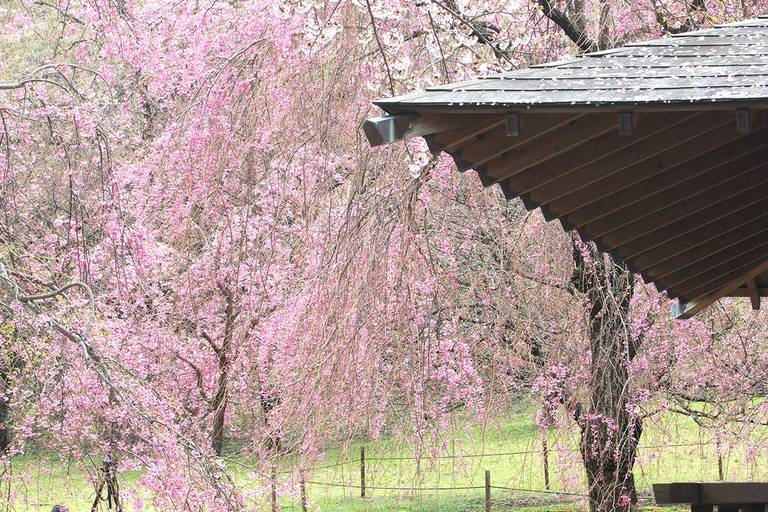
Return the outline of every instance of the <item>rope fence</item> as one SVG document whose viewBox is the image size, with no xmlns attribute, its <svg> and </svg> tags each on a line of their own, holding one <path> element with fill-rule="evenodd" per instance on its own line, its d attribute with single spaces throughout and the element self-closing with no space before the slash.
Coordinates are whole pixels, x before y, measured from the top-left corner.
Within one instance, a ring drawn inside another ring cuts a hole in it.
<svg viewBox="0 0 768 512">
<path fill-rule="evenodd" d="M 291 474 L 291 488 L 299 487 L 301 510 L 307 510 L 307 486 L 312 486 L 313 495 L 320 489 L 344 489 L 353 491 L 351 495 L 345 492 L 338 499 L 371 498 L 371 493 L 381 493 L 378 498 L 386 497 L 386 493 L 401 493 L 396 499 L 420 497 L 425 493 L 460 493 L 485 491 L 484 510 L 490 512 L 492 503 L 542 503 L 534 500 L 545 500 L 548 504 L 584 500 L 589 496 L 577 488 L 584 483 L 559 479 L 555 489 L 550 487 L 550 456 L 558 463 L 571 461 L 564 471 L 579 472 L 581 468 L 576 461 L 580 456 L 578 448 L 559 446 L 551 449 L 539 438 L 532 435 L 530 442 L 542 442 L 541 447 L 537 449 L 468 453 L 413 455 L 366 455 L 365 447 L 361 445 L 359 456 L 316 467 L 281 471 L 277 475 Z M 692 475 L 698 480 L 714 479 L 711 473 L 715 456 L 722 481 L 723 456 L 717 452 L 712 442 L 703 440 L 681 443 L 640 445 L 638 454 L 650 454 L 651 463 L 636 463 L 635 478 L 648 497 L 651 480 L 658 482 L 658 474 L 664 474 L 671 481 L 689 476 L 690 470 L 654 471 L 653 463 L 659 464 L 659 453 L 667 453 L 666 465 L 687 464 L 693 456 L 700 458 L 700 473 Z M 459 464 L 452 461 L 490 460 L 494 458 L 499 460 L 482 463 L 484 468 L 470 462 Z M 403 485 L 402 479 L 420 481 L 424 485 Z M 491 482 L 491 468 L 495 475 L 501 475 L 501 481 Z M 485 472 L 485 486 L 474 483 Z M 441 479 L 452 479 L 453 485 L 441 485 Z M 314 473 L 315 478 L 304 478 L 306 472 Z M 511 458 L 521 458 L 522 462 L 510 463 Z M 479 499 L 463 494 L 460 499 Z M 554 463 L 555 473 L 562 470 Z M 566 458 L 554 458 L 557 453 Z M 510 464 L 515 466 L 514 472 L 509 469 Z M 531 480 L 525 482 L 523 475 Z M 531 484 L 521 486 L 514 483 Z"/>
</svg>

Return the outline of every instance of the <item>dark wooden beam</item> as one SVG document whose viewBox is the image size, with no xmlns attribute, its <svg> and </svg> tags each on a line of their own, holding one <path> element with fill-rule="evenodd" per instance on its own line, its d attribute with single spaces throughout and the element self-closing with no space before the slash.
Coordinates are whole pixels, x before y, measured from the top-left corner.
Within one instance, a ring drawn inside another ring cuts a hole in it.
<svg viewBox="0 0 768 512">
<path fill-rule="evenodd" d="M 663 245 L 653 245 L 649 237 L 643 237 L 639 240 L 626 245 L 623 250 L 630 251 L 635 250 L 640 252 L 628 252 L 636 269 L 640 271 L 656 266 L 663 262 L 676 265 L 674 260 L 687 254 L 691 250 L 691 259 L 701 258 L 709 252 L 708 245 L 726 234 L 729 238 L 728 243 L 734 243 L 756 230 L 763 230 L 768 222 L 768 198 L 762 198 L 759 202 L 742 205 L 737 205 L 723 217 L 714 220 L 689 229 L 683 224 L 676 224 L 663 229 L 661 233 L 655 233 L 657 240 L 664 240 Z"/>
<path fill-rule="evenodd" d="M 382 116 L 366 120 L 363 124 L 363 130 L 369 142 L 372 147 L 419 136 L 423 136 L 475 124 L 487 124 L 503 116 L 496 114 L 473 114 L 457 115 L 425 113 L 421 114 L 399 114 Z"/>
<path fill-rule="evenodd" d="M 743 274 L 726 283 L 720 288 L 715 291 L 679 303 L 675 309 L 674 313 L 677 319 L 682 319 L 690 318 L 703 310 L 721 298 L 729 295 L 747 280 L 757 276 L 768 269 L 768 261 L 765 261 Z"/>
<path fill-rule="evenodd" d="M 520 114 L 520 134 L 515 137 L 508 136 L 504 126 L 493 131 L 478 141 L 463 148 L 457 156 L 466 162 L 470 163 L 473 168 L 477 168 L 498 157 L 510 151 L 515 150 L 525 151 L 525 145 L 535 143 L 547 143 L 539 140 L 542 137 L 565 126 L 570 126 L 584 114 L 574 115 L 562 114 L 558 115 L 536 114 Z"/>
<path fill-rule="evenodd" d="M 713 210 L 722 216 L 726 214 L 728 209 L 738 203 L 740 197 L 752 194 L 765 195 L 768 182 L 768 174 L 759 169 L 746 175 L 741 179 L 726 182 L 711 191 L 693 196 L 683 201 L 658 210 L 638 220 L 618 226 L 602 237 L 599 232 L 592 232 L 589 225 L 585 230 L 591 236 L 600 238 L 603 244 L 610 247 L 619 247 L 670 224 L 679 223 L 698 225 L 702 223 L 702 219 L 706 219 L 710 217 Z"/>
<path fill-rule="evenodd" d="M 646 274 L 667 288 L 679 289 L 678 285 L 698 278 L 711 269 L 722 268 L 727 264 L 734 265 L 742 256 L 758 249 L 765 250 L 768 246 L 768 239 L 764 233 L 758 233 L 722 250 L 713 252 L 705 258 L 691 264 L 683 266 L 665 275 L 658 275 L 649 270 Z"/>
<path fill-rule="evenodd" d="M 743 288 L 739 287 L 733 291 L 728 294 L 729 297 L 739 297 L 746 298 L 751 297 L 751 292 L 747 288 Z M 768 288 L 762 287 L 757 289 L 757 291 L 760 297 L 768 297 Z"/>
<path fill-rule="evenodd" d="M 607 158 L 600 159 L 545 185 L 533 188 L 529 193 L 530 199 L 540 204 L 548 204 L 551 211 L 563 214 L 629 186 L 649 175 L 659 174 L 700 155 L 702 151 L 722 146 L 740 137 L 732 128 L 732 119 L 721 112 L 708 112 L 702 116 L 679 124 L 674 129 L 662 131 Z"/>
<path fill-rule="evenodd" d="M 768 136 L 764 130 L 738 139 L 725 147 L 706 152 L 703 156 L 689 161 L 660 173 L 652 173 L 630 187 L 619 191 L 578 207 L 574 210 L 564 213 L 568 215 L 568 221 L 573 225 L 582 226 L 615 213 L 620 214 L 635 206 L 640 209 L 649 210 L 647 203 L 650 197 L 656 197 L 658 201 L 667 201 L 661 197 L 669 198 L 688 191 L 689 186 L 702 189 L 715 183 L 723 177 L 758 164 L 766 162 L 766 156 L 763 152 L 768 142 Z M 742 163 L 747 157 L 751 163 Z"/>
<path fill-rule="evenodd" d="M 645 140 L 661 131 L 668 130 L 686 121 L 699 118 L 704 113 L 696 112 L 655 112 L 636 116 L 637 126 L 634 135 L 630 137 L 620 136 L 617 131 L 613 130 L 592 138 L 578 147 L 578 151 L 574 151 L 556 156 L 539 165 L 533 165 L 512 176 L 507 173 L 496 178 L 504 182 L 504 187 L 518 194 L 526 193 L 536 187 L 552 182 L 567 174 L 599 160 L 617 155 L 626 148 Z M 492 162 L 488 167 L 493 169 L 496 162 Z"/>
<path fill-rule="evenodd" d="M 760 310 L 761 297 L 756 277 L 753 277 L 747 280 L 747 287 L 751 303 L 752 309 L 755 310 Z"/>
<path fill-rule="evenodd" d="M 499 127 L 504 126 L 504 117 L 499 115 L 497 119 L 486 124 L 477 124 L 466 126 L 443 132 L 437 133 L 428 137 L 427 140 L 434 152 L 445 151 L 451 154 L 457 151 L 466 145 L 481 139 L 483 135 Z"/>
<path fill-rule="evenodd" d="M 764 262 L 768 262 L 768 247 L 762 246 L 742 254 L 735 259 L 725 264 L 713 267 L 698 275 L 676 286 L 673 290 L 679 295 L 696 298 L 709 295 L 731 283 L 736 283 L 735 289 L 750 278 L 745 275 L 752 269 Z"/>
<path fill-rule="evenodd" d="M 552 132 L 541 143 L 526 146 L 490 162 L 486 167 L 485 172 L 490 180 L 497 182 L 516 174 L 527 168 L 551 159 L 560 154 L 566 153 L 592 138 L 608 132 L 617 130 L 617 122 L 615 114 L 606 114 L 601 113 L 585 115 Z"/>
<path fill-rule="evenodd" d="M 716 185 L 700 190 L 691 187 L 690 195 L 681 187 L 680 200 L 674 200 L 665 194 L 660 197 L 654 197 L 638 205 L 605 217 L 587 225 L 585 231 L 596 237 L 602 237 L 606 244 L 617 245 L 635 238 L 651 230 L 676 222 L 680 219 L 709 207 L 713 203 L 713 198 L 726 199 L 752 188 L 761 186 L 767 182 L 766 163 L 756 167 L 752 167 L 744 172 L 739 172 Z M 747 162 L 748 165 L 755 165 L 755 162 Z M 666 203 L 660 199 L 667 199 Z"/>
<path fill-rule="evenodd" d="M 754 236 L 762 236 L 768 244 L 768 218 L 764 212 L 754 213 L 757 220 L 719 234 L 705 229 L 693 231 L 690 238 L 691 242 L 696 244 L 681 252 L 659 255 L 659 257 L 667 256 L 661 260 L 647 265 L 647 258 L 635 258 L 633 262 L 637 270 L 644 271 L 650 276 L 660 279 L 679 269 L 698 263 L 713 254 L 732 247 L 744 240 Z"/>
<path fill-rule="evenodd" d="M 760 138 L 757 133 L 744 142 L 738 140 L 747 137 L 734 131 L 731 119 L 697 135 L 689 133 L 690 137 L 684 137 L 684 144 L 667 144 L 657 141 L 656 150 L 665 149 L 658 152 L 649 149 L 647 153 L 654 153 L 648 159 L 636 151 L 628 150 L 619 154 L 619 158 L 634 157 L 636 162 L 613 173 L 597 178 L 599 171 L 595 170 L 588 176 L 577 173 L 568 180 L 559 184 L 562 191 L 560 197 L 551 198 L 534 195 L 533 190 L 530 196 L 534 201 L 548 204 L 551 211 L 565 215 L 577 209 L 634 186 L 651 177 L 666 173 L 689 162 L 694 172 L 705 170 L 732 160 L 738 156 L 732 144 L 741 149 L 748 149 L 765 145 L 765 134 Z M 577 185 L 572 179 L 580 175 L 585 185 Z M 765 116 L 761 116 L 761 121 L 765 122 Z"/>
<path fill-rule="evenodd" d="M 622 258 L 626 259 L 631 258 L 645 251 L 668 243 L 678 237 L 692 231 L 701 226 L 708 225 L 710 229 L 720 232 L 719 221 L 736 211 L 749 207 L 764 200 L 765 196 L 764 190 L 753 189 L 726 200 L 718 200 L 721 198 L 714 198 L 710 207 L 694 215 L 688 216 L 666 226 L 657 228 L 630 241 L 613 247 Z"/>
</svg>

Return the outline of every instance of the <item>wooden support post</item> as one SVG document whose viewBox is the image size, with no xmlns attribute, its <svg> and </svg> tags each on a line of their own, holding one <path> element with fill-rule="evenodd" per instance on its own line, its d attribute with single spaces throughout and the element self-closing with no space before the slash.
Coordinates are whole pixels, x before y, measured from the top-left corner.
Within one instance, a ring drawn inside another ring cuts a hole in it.
<svg viewBox="0 0 768 512">
<path fill-rule="evenodd" d="M 723 463 L 721 454 L 718 454 L 718 473 L 719 481 L 723 481 L 724 479 Z"/>
<path fill-rule="evenodd" d="M 360 480 L 361 494 L 361 498 L 366 498 L 366 485 L 365 450 L 364 446 L 361 446 L 360 451 Z"/>
<path fill-rule="evenodd" d="M 750 298 L 753 311 L 754 310 L 759 310 L 761 301 L 759 289 L 759 285 L 756 276 L 752 278 L 747 280 L 747 284 L 748 294 Z"/>
<path fill-rule="evenodd" d="M 301 508 L 302 512 L 307 512 L 307 496 L 305 478 L 302 472 L 300 479 L 300 500 Z"/>
<path fill-rule="evenodd" d="M 277 470 L 277 465 L 276 461 L 272 463 L 271 474 L 271 496 L 270 494 L 271 508 L 272 512 L 278 512 L 277 496 L 276 492 Z"/>
<path fill-rule="evenodd" d="M 542 436 L 542 446 L 543 464 L 545 484 L 545 489 L 550 491 L 550 477 L 549 473 L 548 452 L 548 447 L 547 440 L 546 436 Z"/>
<path fill-rule="evenodd" d="M 491 477 L 490 470 L 486 470 L 485 473 L 485 512 L 491 512 Z"/>
</svg>

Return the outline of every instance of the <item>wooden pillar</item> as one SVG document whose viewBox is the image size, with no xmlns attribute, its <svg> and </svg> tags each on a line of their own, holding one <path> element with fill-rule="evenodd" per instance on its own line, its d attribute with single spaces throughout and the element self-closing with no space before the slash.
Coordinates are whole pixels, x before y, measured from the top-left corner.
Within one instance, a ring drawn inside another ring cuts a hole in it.
<svg viewBox="0 0 768 512">
<path fill-rule="evenodd" d="M 300 500 L 301 508 L 302 512 L 307 512 L 307 496 L 305 478 L 302 472 L 300 479 Z"/>
<path fill-rule="evenodd" d="M 491 512 L 491 477 L 490 470 L 486 470 L 485 473 L 485 512 Z"/>
<path fill-rule="evenodd" d="M 271 504 L 271 508 L 272 512 L 277 512 L 278 510 L 276 489 L 277 473 L 277 463 L 273 461 L 271 471 L 271 494 L 270 498 Z"/>
<path fill-rule="evenodd" d="M 550 480 L 548 458 L 548 445 L 546 435 L 542 439 L 542 446 L 543 464 L 545 483 L 545 489 L 550 491 Z"/>
<path fill-rule="evenodd" d="M 361 498 L 366 498 L 366 479 L 365 456 L 365 450 L 364 446 L 361 446 L 360 451 L 360 480 L 361 494 Z"/>
</svg>

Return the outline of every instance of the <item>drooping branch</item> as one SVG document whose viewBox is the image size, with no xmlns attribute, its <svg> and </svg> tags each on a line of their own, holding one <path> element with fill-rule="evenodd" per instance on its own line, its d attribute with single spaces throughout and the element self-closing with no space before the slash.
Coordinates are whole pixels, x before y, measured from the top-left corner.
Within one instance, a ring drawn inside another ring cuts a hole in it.
<svg viewBox="0 0 768 512">
<path fill-rule="evenodd" d="M 592 52 L 601 49 L 600 44 L 592 39 L 587 35 L 585 26 L 579 23 L 564 12 L 556 8 L 550 0 L 531 0 L 541 7 L 545 16 L 555 23 L 572 42 L 583 52 Z"/>
</svg>

